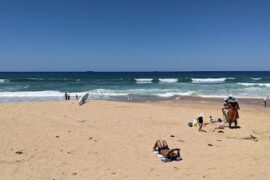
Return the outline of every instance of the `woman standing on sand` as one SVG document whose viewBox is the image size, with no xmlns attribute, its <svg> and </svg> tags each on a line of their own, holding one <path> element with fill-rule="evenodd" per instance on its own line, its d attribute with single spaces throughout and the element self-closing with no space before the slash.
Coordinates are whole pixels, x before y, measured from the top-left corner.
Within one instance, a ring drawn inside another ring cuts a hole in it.
<svg viewBox="0 0 270 180">
<path fill-rule="evenodd" d="M 238 125 L 237 119 L 239 118 L 239 114 L 238 111 L 240 108 L 240 107 L 237 101 L 233 96 L 232 99 L 231 97 L 228 101 L 228 103 L 227 110 L 228 108 L 227 116 L 227 120 L 229 124 L 229 128 L 232 128 L 231 125 L 233 121 L 235 125 L 235 128 L 237 128 L 237 123 Z"/>
<path fill-rule="evenodd" d="M 228 102 L 232 97 L 233 99 L 232 95 L 229 95 L 228 97 L 224 99 L 224 103 L 223 106 L 225 107 L 222 108 L 223 116 L 223 122 L 226 123 L 228 122 L 228 120 L 227 116 L 228 112 L 229 102 Z"/>
</svg>

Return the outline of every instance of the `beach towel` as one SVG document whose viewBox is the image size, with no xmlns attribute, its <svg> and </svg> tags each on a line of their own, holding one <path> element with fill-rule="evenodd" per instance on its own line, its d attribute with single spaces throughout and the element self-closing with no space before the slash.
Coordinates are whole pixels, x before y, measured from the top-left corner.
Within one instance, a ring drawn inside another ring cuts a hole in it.
<svg viewBox="0 0 270 180">
<path fill-rule="evenodd" d="M 165 157 L 161 154 L 160 155 L 158 151 L 153 151 L 154 154 L 163 162 L 172 162 L 172 160 Z M 183 158 L 179 157 L 175 160 L 173 161 L 178 161 L 183 160 L 181 159 Z"/>
</svg>

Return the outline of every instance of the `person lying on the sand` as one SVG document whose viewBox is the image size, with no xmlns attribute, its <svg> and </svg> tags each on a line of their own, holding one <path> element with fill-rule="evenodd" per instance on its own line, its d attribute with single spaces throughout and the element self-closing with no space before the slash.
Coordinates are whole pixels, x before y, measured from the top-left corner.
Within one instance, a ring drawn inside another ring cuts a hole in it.
<svg viewBox="0 0 270 180">
<path fill-rule="evenodd" d="M 170 149 L 168 146 L 167 142 L 164 140 L 160 141 L 162 140 L 157 140 L 155 143 L 153 150 L 155 150 L 159 152 L 159 154 L 163 155 L 166 158 L 172 160 L 177 160 L 181 158 L 180 155 L 180 149 L 178 148 Z"/>
</svg>

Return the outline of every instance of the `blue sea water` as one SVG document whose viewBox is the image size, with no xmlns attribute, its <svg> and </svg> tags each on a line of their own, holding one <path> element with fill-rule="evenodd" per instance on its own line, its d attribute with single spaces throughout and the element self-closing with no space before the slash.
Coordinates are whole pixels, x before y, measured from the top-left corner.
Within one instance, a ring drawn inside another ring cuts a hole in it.
<svg viewBox="0 0 270 180">
<path fill-rule="evenodd" d="M 244 72 L 239 72 L 4 72 L 0 73 L 0 101 L 24 101 L 63 100 L 64 92 L 70 93 L 73 99 L 76 95 L 80 96 L 89 91 L 92 99 L 117 99 L 126 98 L 128 93 L 132 93 L 135 98 L 142 99 L 154 98 L 163 99 L 179 96 L 224 97 L 231 94 L 239 98 L 262 98 L 270 94 L 270 71 L 266 72 Z"/>
</svg>

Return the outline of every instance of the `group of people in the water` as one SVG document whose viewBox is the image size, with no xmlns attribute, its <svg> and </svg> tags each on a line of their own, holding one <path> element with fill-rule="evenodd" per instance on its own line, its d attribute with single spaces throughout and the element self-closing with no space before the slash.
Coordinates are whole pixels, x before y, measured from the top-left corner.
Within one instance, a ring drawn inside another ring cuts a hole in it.
<svg viewBox="0 0 270 180">
<path fill-rule="evenodd" d="M 70 93 L 69 95 L 66 91 L 64 96 L 65 98 L 65 100 L 70 100 Z"/>
<path fill-rule="evenodd" d="M 69 100 L 67 101 L 71 100 L 71 95 L 66 92 L 65 92 L 64 96 L 65 100 Z M 78 100 L 79 98 L 77 94 L 76 93 L 75 99 Z"/>
</svg>

